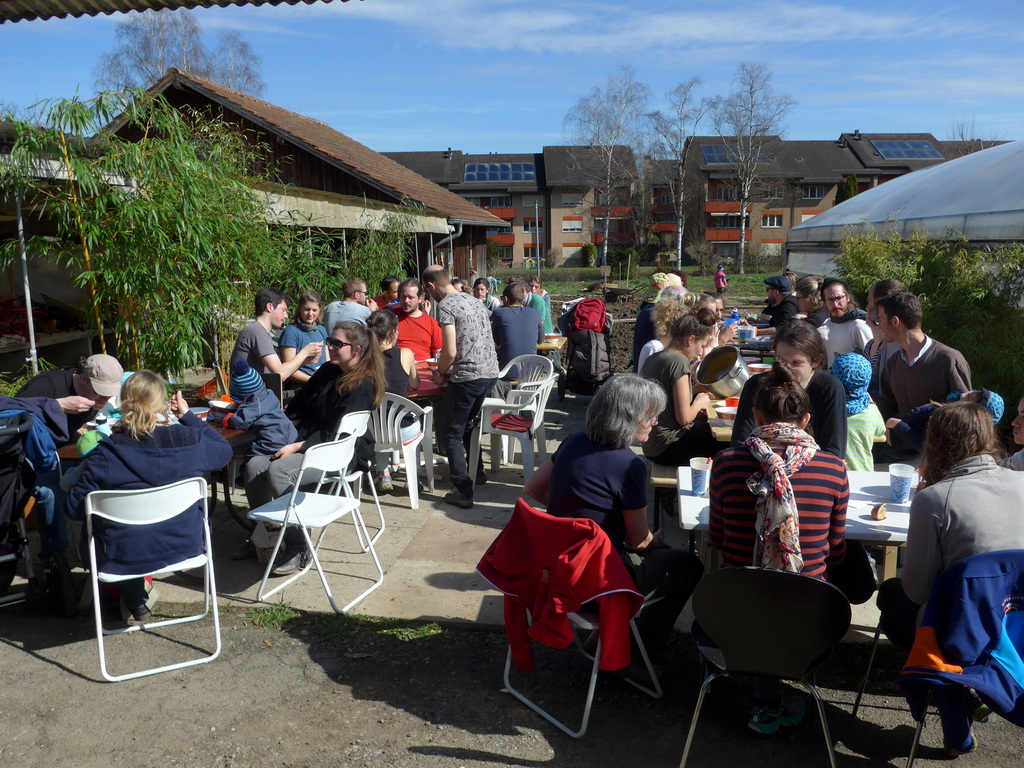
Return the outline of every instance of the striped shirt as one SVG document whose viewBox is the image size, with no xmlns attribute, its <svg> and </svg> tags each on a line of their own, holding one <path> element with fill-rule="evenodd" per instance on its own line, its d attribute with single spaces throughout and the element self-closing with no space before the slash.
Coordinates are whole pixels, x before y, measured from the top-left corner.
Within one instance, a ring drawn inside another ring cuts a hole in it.
<svg viewBox="0 0 1024 768">
<path fill-rule="evenodd" d="M 823 451 L 818 451 L 811 461 L 790 478 L 798 510 L 801 551 L 804 562 L 802 573 L 824 579 L 828 564 L 836 565 L 845 558 L 845 523 L 849 492 L 849 484 L 843 460 Z M 746 486 L 747 479 L 760 469 L 759 464 L 747 449 L 740 447 L 723 450 L 714 458 L 710 479 L 710 511 L 709 532 L 712 544 L 721 552 L 722 566 L 747 566 L 753 564 L 755 544 L 755 497 Z"/>
</svg>

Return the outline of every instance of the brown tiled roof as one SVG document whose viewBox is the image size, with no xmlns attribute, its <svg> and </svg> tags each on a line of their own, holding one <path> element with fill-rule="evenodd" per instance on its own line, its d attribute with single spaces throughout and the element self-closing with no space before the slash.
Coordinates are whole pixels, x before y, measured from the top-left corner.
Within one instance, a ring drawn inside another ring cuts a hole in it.
<svg viewBox="0 0 1024 768">
<path fill-rule="evenodd" d="M 108 15 L 118 12 L 187 8 L 218 6 L 280 4 L 297 5 L 299 0 L 0 0 L 0 23 L 27 20 L 89 16 Z M 312 4 L 315 0 L 300 0 L 308 4 Z"/>
<path fill-rule="evenodd" d="M 159 93 L 176 84 L 187 87 L 265 127 L 270 132 L 286 137 L 300 147 L 393 196 L 397 204 L 406 199 L 443 214 L 452 220 L 489 226 L 504 225 L 503 221 L 400 164 L 333 129 L 325 123 L 290 111 L 173 67 L 161 80 L 150 89 L 150 93 Z"/>
</svg>

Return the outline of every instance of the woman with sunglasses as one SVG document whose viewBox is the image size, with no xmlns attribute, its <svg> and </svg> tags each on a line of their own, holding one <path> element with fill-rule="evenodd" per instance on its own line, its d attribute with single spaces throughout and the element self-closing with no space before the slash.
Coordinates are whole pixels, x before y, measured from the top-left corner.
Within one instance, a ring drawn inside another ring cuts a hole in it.
<svg viewBox="0 0 1024 768">
<path fill-rule="evenodd" d="M 245 488 L 250 507 L 254 508 L 290 492 L 292 486 L 298 479 L 304 451 L 310 446 L 333 440 L 341 419 L 346 413 L 373 410 L 384 396 L 386 383 L 382 353 L 376 338 L 363 326 L 354 322 L 339 322 L 333 329 L 326 343 L 329 358 L 297 393 L 285 411 L 297 428 L 299 441 L 285 446 L 272 456 L 255 456 L 244 468 Z M 285 545 L 274 573 L 281 576 L 303 566 L 307 554 L 300 533 L 286 533 Z M 369 430 L 358 439 L 351 469 L 367 469 L 373 464 L 375 443 L 373 434 Z"/>
</svg>

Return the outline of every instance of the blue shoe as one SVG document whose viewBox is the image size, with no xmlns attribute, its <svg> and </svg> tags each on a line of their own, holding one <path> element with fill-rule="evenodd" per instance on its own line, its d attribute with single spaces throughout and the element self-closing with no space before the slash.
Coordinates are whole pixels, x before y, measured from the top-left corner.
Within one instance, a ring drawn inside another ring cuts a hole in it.
<svg viewBox="0 0 1024 768">
<path fill-rule="evenodd" d="M 767 704 L 755 705 L 751 713 L 751 718 L 748 722 L 748 726 L 753 730 L 763 735 L 771 735 L 777 732 L 780 727 L 797 725 L 804 719 L 805 709 L 802 699 L 794 696 L 781 699 Z"/>
</svg>

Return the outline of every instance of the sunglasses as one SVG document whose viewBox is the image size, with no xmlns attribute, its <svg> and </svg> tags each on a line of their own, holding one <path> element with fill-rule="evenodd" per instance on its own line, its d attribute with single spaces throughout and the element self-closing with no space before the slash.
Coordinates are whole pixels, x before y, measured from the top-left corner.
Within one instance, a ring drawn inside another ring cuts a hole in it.
<svg viewBox="0 0 1024 768">
<path fill-rule="evenodd" d="M 339 350 L 345 347 L 350 347 L 354 346 L 352 343 L 332 338 L 325 341 L 329 348 Z"/>
</svg>

